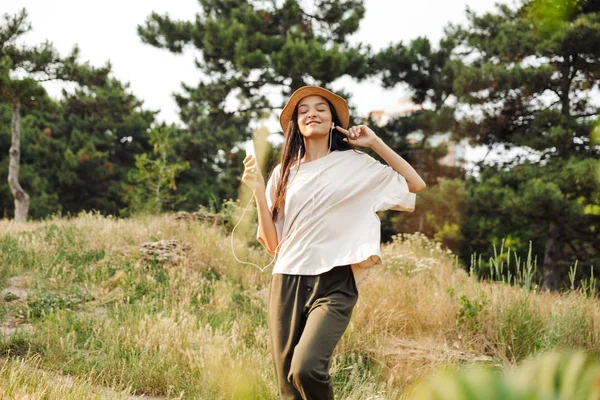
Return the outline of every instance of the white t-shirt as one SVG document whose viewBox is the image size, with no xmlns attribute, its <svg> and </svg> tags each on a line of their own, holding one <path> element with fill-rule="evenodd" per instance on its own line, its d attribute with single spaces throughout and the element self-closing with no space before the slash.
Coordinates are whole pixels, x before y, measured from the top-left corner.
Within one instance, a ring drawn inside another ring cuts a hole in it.
<svg viewBox="0 0 600 400">
<path fill-rule="evenodd" d="M 383 164 L 366 153 L 351 150 L 343 151 L 333 151 L 327 156 L 302 164 L 297 169 L 297 162 L 291 166 L 288 181 L 288 187 L 283 209 L 279 213 L 275 223 L 279 244 L 277 259 L 272 274 L 317 275 L 326 272 L 337 266 L 351 264 L 357 284 L 365 278 L 369 270 L 376 264 L 381 264 L 380 237 L 380 220 L 376 212 L 389 209 L 412 212 L 415 208 L 416 194 L 409 192 L 405 178 L 389 166 Z M 280 178 L 282 164 L 277 164 L 266 185 L 267 203 L 270 210 L 275 199 L 276 183 Z M 260 235 L 260 227 L 257 232 L 257 240 L 264 245 L 266 241 Z"/>
</svg>

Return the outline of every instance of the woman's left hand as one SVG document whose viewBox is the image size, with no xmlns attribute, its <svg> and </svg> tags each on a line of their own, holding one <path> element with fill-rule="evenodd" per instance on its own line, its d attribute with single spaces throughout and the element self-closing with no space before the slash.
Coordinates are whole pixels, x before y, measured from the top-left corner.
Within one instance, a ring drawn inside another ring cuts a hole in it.
<svg viewBox="0 0 600 400">
<path fill-rule="evenodd" d="M 350 127 L 347 131 L 339 126 L 334 127 L 348 137 L 343 140 L 348 142 L 357 146 L 371 148 L 376 142 L 378 138 L 372 129 L 365 125 L 358 125 Z"/>
</svg>

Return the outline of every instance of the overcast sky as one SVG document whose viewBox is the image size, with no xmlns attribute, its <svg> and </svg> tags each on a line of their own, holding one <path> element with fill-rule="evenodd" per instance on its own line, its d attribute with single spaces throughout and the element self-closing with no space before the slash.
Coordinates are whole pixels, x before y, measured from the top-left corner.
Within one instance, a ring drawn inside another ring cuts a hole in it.
<svg viewBox="0 0 600 400">
<path fill-rule="evenodd" d="M 25 7 L 29 14 L 29 20 L 33 28 L 24 38 L 25 44 L 34 45 L 49 39 L 64 56 L 77 44 L 81 51 L 81 60 L 88 60 L 92 65 L 100 66 L 110 61 L 116 78 L 124 82 L 129 82 L 132 93 L 144 101 L 145 107 L 159 112 L 158 119 L 168 122 L 179 122 L 177 107 L 171 94 L 179 91 L 181 82 L 196 84 L 202 76 L 194 66 L 195 51 L 189 50 L 180 56 L 142 43 L 136 32 L 137 24 L 143 24 L 152 11 L 162 14 L 168 13 L 172 19 L 193 20 L 200 9 L 197 0 L 146 1 L 110 0 L 95 2 L 76 0 L 29 0 L 9 1 L 5 0 L 0 3 L 0 14 L 15 13 Z M 420 36 L 428 37 L 435 44 L 443 35 L 443 29 L 450 23 L 466 23 L 466 6 L 479 13 L 495 9 L 495 0 L 434 0 L 412 1 L 390 0 L 365 0 L 366 14 L 357 33 L 350 38 L 351 42 L 370 44 L 375 51 L 400 41 L 407 42 Z M 353 94 L 351 101 L 361 116 L 366 116 L 370 110 L 390 108 L 407 93 L 400 87 L 384 91 L 374 79 L 359 84 L 348 78 L 343 77 L 332 83 L 334 90 L 345 89 Z M 484 149 L 468 150 L 468 158 L 472 161 L 479 159 L 485 153 Z M 51 96 L 58 97 L 60 93 L 60 86 L 55 84 L 45 84 Z M 278 111 L 267 125 L 270 131 L 277 131 Z"/>
<path fill-rule="evenodd" d="M 194 52 L 190 50 L 180 56 L 142 43 L 136 32 L 137 25 L 142 24 L 152 11 L 162 14 L 167 13 L 173 18 L 191 20 L 200 9 L 197 0 L 146 1 L 108 0 L 97 2 L 74 0 L 21 0 L 0 2 L 0 13 L 14 13 L 26 7 L 33 30 L 24 37 L 27 44 L 36 44 L 49 39 L 62 54 L 67 54 L 77 43 L 81 51 L 81 60 L 89 60 L 93 66 L 102 66 L 108 59 L 112 63 L 114 74 L 119 80 L 130 83 L 132 92 L 144 101 L 147 108 L 160 111 L 158 118 L 170 122 L 179 121 L 172 93 L 179 91 L 181 81 L 193 85 L 200 79 L 200 73 L 194 66 Z M 433 0 L 415 1 L 365 0 L 366 16 L 361 22 L 359 31 L 351 37 L 352 42 L 368 43 L 377 50 L 402 40 L 406 42 L 419 36 L 425 36 L 437 43 L 443 34 L 443 28 L 450 22 L 457 23 L 466 22 L 465 11 L 467 6 L 480 13 L 494 9 L 494 0 Z M 343 88 L 353 94 L 352 101 L 361 115 L 366 115 L 370 110 L 390 107 L 404 94 L 402 89 L 382 90 L 375 80 L 358 84 L 347 78 L 342 78 L 332 84 L 335 90 Z M 49 93 L 55 97 L 61 92 L 56 86 L 48 85 Z"/>
</svg>

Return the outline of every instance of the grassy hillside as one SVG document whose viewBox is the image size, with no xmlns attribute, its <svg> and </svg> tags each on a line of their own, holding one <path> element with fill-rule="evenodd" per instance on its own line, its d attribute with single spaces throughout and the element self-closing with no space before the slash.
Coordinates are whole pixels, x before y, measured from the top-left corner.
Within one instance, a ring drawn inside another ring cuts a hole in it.
<svg viewBox="0 0 600 400">
<path fill-rule="evenodd" d="M 277 399 L 266 321 L 266 302 L 271 268 L 262 273 L 254 267 L 237 263 L 231 254 L 229 237 L 221 226 L 177 219 L 171 215 L 120 220 L 86 213 L 72 219 L 55 219 L 18 225 L 0 220 L 0 287 L 2 291 L 0 313 L 0 398 L 108 398 Z M 384 260 L 360 287 L 359 299 L 349 327 L 334 354 L 331 370 L 338 399 L 395 399 L 407 396 L 414 381 L 443 364 L 483 363 L 495 366 L 511 367 L 527 357 L 555 349 L 576 348 L 599 353 L 600 303 L 580 290 L 559 294 L 540 293 L 519 275 L 524 285 L 479 282 L 455 264 L 455 257 L 420 235 L 401 237 L 383 248 Z M 266 266 L 271 260 L 261 249 L 238 244 L 235 253 L 242 259 Z M 174 240 L 164 244 L 172 253 L 153 256 L 151 246 L 142 243 Z"/>
</svg>

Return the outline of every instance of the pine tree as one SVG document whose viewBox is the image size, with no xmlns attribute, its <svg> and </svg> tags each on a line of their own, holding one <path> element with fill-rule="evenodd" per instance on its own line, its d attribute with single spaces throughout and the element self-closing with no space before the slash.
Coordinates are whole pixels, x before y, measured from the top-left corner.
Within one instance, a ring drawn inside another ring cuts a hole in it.
<svg viewBox="0 0 600 400">
<path fill-rule="evenodd" d="M 381 73 L 383 87 L 388 88 L 404 85 L 410 91 L 412 101 L 421 108 L 407 116 L 393 118 L 378 132 L 390 146 L 414 166 L 430 189 L 418 195 L 418 204 L 413 214 L 393 213 L 390 217 L 397 219 L 394 227 L 389 229 L 389 233 L 418 231 L 438 239 L 453 250 L 457 250 L 462 242 L 459 226 L 462 220 L 457 214 L 462 210 L 461 206 L 463 199 L 455 199 L 448 201 L 439 194 L 446 194 L 446 187 L 460 187 L 466 172 L 461 165 L 445 165 L 439 162 L 448 152 L 448 142 L 431 141 L 433 137 L 454 132 L 456 123 L 455 118 L 455 98 L 453 94 L 454 72 L 452 68 L 452 58 L 455 47 L 455 40 L 451 37 L 446 37 L 439 42 L 438 48 L 434 48 L 427 38 L 417 38 L 406 45 L 401 42 L 390 46 L 375 55 L 375 66 Z M 420 139 L 412 145 L 408 140 L 408 134 L 420 133 Z M 440 208 L 449 211 L 443 214 L 439 213 Z M 449 203 L 456 207 L 447 210 Z M 436 187 L 444 181 L 444 188 Z M 387 215 L 381 221 L 387 221 Z M 455 195 L 461 193 L 460 189 Z"/>
<path fill-rule="evenodd" d="M 469 24 L 466 28 L 452 27 L 451 34 L 456 38 L 461 57 L 454 62 L 454 91 L 461 103 L 469 105 L 473 113 L 459 123 L 458 136 L 468 138 L 472 144 L 495 145 L 502 144 L 507 149 L 518 147 L 528 152 L 527 156 L 482 164 L 480 177 L 469 182 L 469 219 L 463 231 L 470 245 L 465 247 L 465 257 L 474 251 L 483 252 L 489 241 L 506 237 L 516 249 L 525 252 L 530 240 L 543 264 L 543 286 L 549 289 L 557 289 L 576 259 L 588 274 L 591 266 L 600 267 L 600 146 L 591 142 L 590 137 L 595 117 L 600 111 L 590 98 L 590 92 L 600 84 L 600 5 L 599 1 L 565 0 L 537 0 L 524 2 L 517 10 L 500 4 L 496 12 L 479 15 L 468 11 Z"/>
<path fill-rule="evenodd" d="M 12 193 L 14 197 L 15 210 L 14 214 L 16 222 L 26 221 L 28 215 L 30 198 L 21 185 L 19 179 L 21 152 L 21 108 L 36 108 L 48 103 L 48 99 L 45 91 L 39 83 L 43 81 L 56 80 L 71 81 L 88 86 L 101 83 L 105 80 L 110 68 L 95 69 L 78 63 L 77 59 L 79 51 L 76 47 L 67 58 L 61 58 L 50 42 L 46 42 L 36 47 L 30 48 L 24 46 L 18 47 L 17 40 L 32 28 L 27 21 L 27 13 L 24 8 L 20 13 L 12 16 L 5 13 L 3 22 L 0 26 L 0 96 L 10 104 L 12 112 L 11 133 L 11 142 L 8 181 Z M 13 71 L 25 74 L 22 78 L 11 76 Z"/>
<path fill-rule="evenodd" d="M 46 157 L 56 157 L 54 165 L 49 167 L 56 178 L 56 184 L 62 211 L 66 213 L 75 214 L 83 210 L 87 211 L 96 210 L 104 214 L 118 215 L 127 205 L 126 198 L 127 182 L 129 171 L 135 167 L 136 155 L 151 152 L 152 146 L 149 142 L 150 132 L 156 112 L 143 109 L 143 102 L 130 92 L 128 86 L 114 78 L 110 78 L 102 85 L 96 86 L 92 89 L 80 88 L 71 93 L 65 93 L 59 104 L 59 109 L 52 124 L 52 138 L 60 143 L 54 152 Z"/>
<path fill-rule="evenodd" d="M 169 17 L 153 13 L 138 30 L 143 42 L 176 53 L 182 52 L 187 45 L 194 48 L 202 54 L 196 65 L 206 78 L 196 88 L 183 84 L 183 92 L 176 95 L 182 121 L 187 125 L 187 131 L 176 145 L 177 151 L 192 167 L 181 175 L 180 189 L 188 196 L 187 208 L 195 208 L 200 204 L 206 205 L 218 199 L 234 198 L 241 178 L 243 154 L 231 151 L 235 145 L 249 138 L 252 132 L 251 122 L 260 120 L 274 110 L 283 107 L 282 101 L 273 102 L 266 95 L 280 94 L 284 98 L 297 88 L 307 84 L 326 86 L 345 74 L 359 79 L 366 77 L 368 70 L 368 50 L 362 46 L 350 46 L 346 37 L 357 31 L 359 22 L 363 18 L 365 10 L 360 0 L 319 0 L 314 3 L 314 11 L 303 9 L 297 0 L 287 0 L 282 3 L 235 0 L 220 1 L 200 0 L 201 9 L 194 21 L 173 21 Z M 239 104 L 234 110 L 226 107 L 226 99 L 236 99 Z"/>
</svg>

